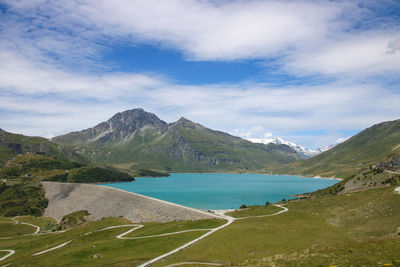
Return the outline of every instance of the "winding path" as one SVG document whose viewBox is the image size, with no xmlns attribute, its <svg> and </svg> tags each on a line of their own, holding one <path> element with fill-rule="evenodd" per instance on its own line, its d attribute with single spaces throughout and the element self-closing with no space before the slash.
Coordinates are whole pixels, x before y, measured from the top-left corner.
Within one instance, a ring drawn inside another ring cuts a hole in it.
<svg viewBox="0 0 400 267">
<path fill-rule="evenodd" d="M 7 254 L 1 258 L 0 257 L 0 261 L 4 260 L 9 257 L 15 253 L 15 250 L 10 250 L 6 249 L 4 250 L 0 250 L 0 252 L 8 252 L 8 254 Z"/>
<path fill-rule="evenodd" d="M 17 224 L 22 224 L 31 226 L 35 228 L 36 228 L 35 232 L 31 234 L 26 234 L 22 236 L 25 236 L 36 235 L 40 232 L 41 228 L 39 226 L 28 223 L 26 223 L 19 221 L 14 218 L 11 219 Z"/>
<path fill-rule="evenodd" d="M 25 236 L 38 235 L 41 229 L 39 226 L 28 223 L 26 223 L 19 221 L 14 218 L 12 218 L 12 221 L 16 224 L 23 224 L 31 226 L 37 229 L 34 231 L 36 232 L 29 234 L 22 235 Z M 2 261 L 9 257 L 15 253 L 15 250 L 10 250 L 6 249 L 4 250 L 0 250 L 0 252 L 8 252 L 10 253 L 6 255 L 1 258 L 0 257 L 0 261 Z M 0 238 L 1 239 L 10 239 L 14 237 L 2 237 L 4 238 Z"/>
<path fill-rule="evenodd" d="M 219 263 L 215 263 L 199 262 L 180 262 L 182 263 L 177 263 L 165 266 L 168 267 L 178 266 L 191 264 L 202 265 L 206 265 L 217 266 L 221 266 L 225 264 Z"/>
<path fill-rule="evenodd" d="M 134 227 L 127 231 L 115 237 L 121 239 L 141 239 L 159 237 L 179 234 L 188 232 L 201 231 L 208 231 L 208 232 L 197 238 L 171 251 L 161 255 L 146 262 L 138 266 L 141 267 L 147 266 L 154 263 L 179 251 L 201 240 L 217 231 L 226 227 L 231 224 L 236 220 L 241 220 L 245 219 L 266 217 L 275 216 L 288 211 L 288 208 L 281 205 L 274 205 L 283 209 L 282 210 L 273 214 L 253 216 L 244 217 L 236 218 L 222 214 L 214 215 L 217 217 L 227 220 L 227 222 L 219 227 L 208 229 L 192 229 L 174 232 L 155 235 L 144 236 L 134 237 L 124 237 L 134 231 L 143 227 L 145 225 L 137 224 L 133 224 L 113 226 L 100 229 L 95 232 L 118 228 L 127 227 Z M 190 264 L 196 264 L 213 265 L 218 266 L 223 264 L 218 263 L 192 262 L 183 262 L 170 265 L 170 267 L 175 266 Z M 71 240 L 66 242 L 55 247 L 38 252 L 32 255 L 35 256 L 40 255 L 53 250 L 63 247 L 73 241 Z M 24 236 L 33 235 L 39 235 L 40 227 L 35 225 L 18 221 L 13 218 L 14 222 L 32 226 L 36 228 L 36 231 L 32 234 L 28 234 Z M 9 252 L 10 253 L 4 256 L 0 259 L 1 261 L 7 258 L 16 252 L 13 250 L 0 250 L 1 251 Z M 89 232 L 84 235 L 90 234 L 93 232 Z"/>
<path fill-rule="evenodd" d="M 34 254 L 32 255 L 35 256 L 40 255 L 53 250 L 60 248 L 70 243 L 71 242 L 73 241 L 71 240 L 68 241 L 62 244 L 52 248 L 44 250 Z"/>
<path fill-rule="evenodd" d="M 171 251 L 157 257 L 138 266 L 139 267 L 144 267 L 154 263 L 179 251 L 199 241 L 204 238 L 221 229 L 222 229 L 231 224 L 236 220 L 255 218 L 266 217 L 275 216 L 277 215 L 288 211 L 288 208 L 285 207 L 281 205 L 276 204 L 275 206 L 282 208 L 283 210 L 273 214 L 255 216 L 251 216 L 239 218 L 235 218 L 230 216 L 224 215 L 218 215 L 219 217 L 227 220 L 227 223 L 218 227 L 212 229 L 207 233 Z M 184 262 L 179 264 L 183 265 L 186 264 L 190 264 L 190 262 Z M 210 263 L 206 263 L 204 264 L 209 264 L 210 266 Z M 216 263 L 211 263 L 214 264 Z M 175 266 L 177 265 L 172 265 Z"/>
</svg>

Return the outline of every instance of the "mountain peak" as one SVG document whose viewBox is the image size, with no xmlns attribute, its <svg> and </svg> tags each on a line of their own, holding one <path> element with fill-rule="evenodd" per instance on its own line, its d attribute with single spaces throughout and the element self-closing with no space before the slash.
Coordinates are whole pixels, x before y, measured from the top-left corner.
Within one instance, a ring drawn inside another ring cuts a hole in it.
<svg viewBox="0 0 400 267">
<path fill-rule="evenodd" d="M 128 110 L 121 112 L 116 113 L 114 116 L 107 121 L 113 129 L 122 125 L 136 128 L 138 127 L 140 128 L 146 125 L 165 125 L 166 123 L 161 120 L 153 113 L 147 112 L 141 108 L 136 109 Z"/>
<path fill-rule="evenodd" d="M 55 141 L 62 142 L 68 141 L 70 138 L 73 142 L 73 144 L 86 143 L 86 144 L 93 143 L 103 144 L 108 143 L 121 143 L 129 141 L 138 133 L 145 129 L 151 129 L 155 132 L 164 132 L 168 126 L 168 124 L 160 119 L 154 114 L 146 111 L 141 108 L 129 110 L 117 113 L 108 120 L 99 124 L 92 128 L 87 129 L 80 132 L 77 132 L 54 138 Z"/>
<path fill-rule="evenodd" d="M 189 120 L 184 117 L 182 117 L 176 122 L 181 123 L 193 123 L 193 122 Z"/>
</svg>

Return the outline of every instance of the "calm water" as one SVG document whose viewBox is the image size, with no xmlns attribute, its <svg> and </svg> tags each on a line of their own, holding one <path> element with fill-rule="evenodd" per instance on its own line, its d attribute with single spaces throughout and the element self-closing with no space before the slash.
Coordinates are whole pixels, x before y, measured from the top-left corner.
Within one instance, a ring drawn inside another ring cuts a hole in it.
<svg viewBox="0 0 400 267">
<path fill-rule="evenodd" d="M 159 178 L 138 178 L 133 182 L 114 183 L 103 185 L 129 191 L 176 203 L 187 206 L 202 209 L 232 209 L 240 207 L 241 204 L 251 205 L 258 204 L 263 205 L 267 201 L 272 203 L 279 201 L 283 198 L 289 199 L 291 195 L 314 191 L 337 183 L 336 180 L 321 179 L 298 177 L 299 176 L 276 175 L 242 174 L 171 174 L 171 177 Z"/>
</svg>

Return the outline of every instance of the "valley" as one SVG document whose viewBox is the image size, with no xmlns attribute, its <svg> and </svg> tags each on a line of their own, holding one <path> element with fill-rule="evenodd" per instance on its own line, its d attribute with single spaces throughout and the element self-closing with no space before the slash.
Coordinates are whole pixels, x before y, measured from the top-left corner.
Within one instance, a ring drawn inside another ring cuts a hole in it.
<svg viewBox="0 0 400 267">
<path fill-rule="evenodd" d="M 304 159 L 292 148 L 284 144 L 255 144 L 237 137 L 209 129 L 185 119 L 169 124 L 158 119 L 155 115 L 140 109 L 135 109 L 117 114 L 108 121 L 90 129 L 61 136 L 48 140 L 2 132 L 3 162 L 0 174 L 2 180 L 0 190 L 0 258 L 1 264 L 12 266 L 70 266 L 74 265 L 145 266 L 209 265 L 238 266 L 396 266 L 400 265 L 400 240 L 397 233 L 400 211 L 400 196 L 397 192 L 400 184 L 399 151 L 400 135 L 399 120 L 374 125 L 340 144 L 310 159 Z M 341 177 L 341 181 L 329 187 L 305 194 L 294 200 L 282 200 L 275 203 L 255 206 L 247 204 L 225 215 L 220 211 L 202 211 L 119 190 L 86 183 L 133 181 L 137 176 L 168 176 L 168 172 L 209 173 L 276 173 L 312 176 Z"/>
</svg>

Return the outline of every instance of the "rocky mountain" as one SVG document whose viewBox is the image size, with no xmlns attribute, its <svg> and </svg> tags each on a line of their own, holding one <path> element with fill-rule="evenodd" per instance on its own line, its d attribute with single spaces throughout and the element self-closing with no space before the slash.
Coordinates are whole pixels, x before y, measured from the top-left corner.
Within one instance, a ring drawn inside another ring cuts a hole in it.
<svg viewBox="0 0 400 267">
<path fill-rule="evenodd" d="M 52 141 L 65 145 L 73 146 L 75 151 L 95 162 L 109 164 L 122 169 L 131 170 L 145 168 L 173 171 L 203 172 L 216 171 L 269 171 L 271 166 L 292 162 L 300 158 L 299 154 L 289 146 L 282 144 L 255 144 L 249 141 L 218 131 L 212 130 L 184 118 L 169 124 L 161 120 L 154 114 L 146 112 L 142 109 L 134 109 L 115 114 L 111 119 L 96 126 L 79 132 L 74 132 L 53 138 Z"/>
<path fill-rule="evenodd" d="M 39 137 L 33 137 L 10 133 L 1 129 L 0 130 L 0 167 L 4 165 L 7 161 L 11 159 L 15 156 L 20 154 L 31 153 L 35 153 L 46 154 L 55 158 L 64 159 L 81 162 L 86 162 L 87 160 L 83 157 L 72 150 L 62 145 L 51 142 L 45 138 Z"/>
<path fill-rule="evenodd" d="M 345 178 L 356 174 L 363 169 L 381 162 L 385 162 L 400 152 L 400 120 L 395 120 L 377 124 L 361 132 L 347 140 L 337 145 L 331 149 L 312 158 L 299 161 L 284 167 L 280 168 L 280 172 L 289 172 L 295 174 L 312 175 L 329 176 L 333 176 Z M 387 164 L 393 167 L 397 165 L 395 157 L 392 163 L 388 162 Z"/>
<path fill-rule="evenodd" d="M 293 142 L 288 141 L 283 139 L 279 137 L 272 137 L 270 138 L 250 138 L 246 139 L 254 143 L 260 143 L 267 144 L 271 143 L 278 144 L 284 144 L 289 146 L 298 152 L 301 157 L 305 159 L 310 158 L 328 150 L 333 147 L 335 146 L 333 145 L 327 146 L 323 148 L 319 148 L 315 150 L 309 149 L 301 146 Z"/>
<path fill-rule="evenodd" d="M 78 132 L 73 132 L 66 135 L 55 137 L 51 140 L 58 143 L 62 143 L 70 145 L 81 145 L 83 144 L 92 145 L 123 144 L 128 142 L 133 139 L 135 135 L 139 135 L 143 136 L 151 133 L 155 136 L 163 134 L 168 128 L 168 124 L 158 118 L 155 114 L 146 112 L 141 108 L 118 113 L 107 121 L 99 124 L 94 127 Z"/>
</svg>

